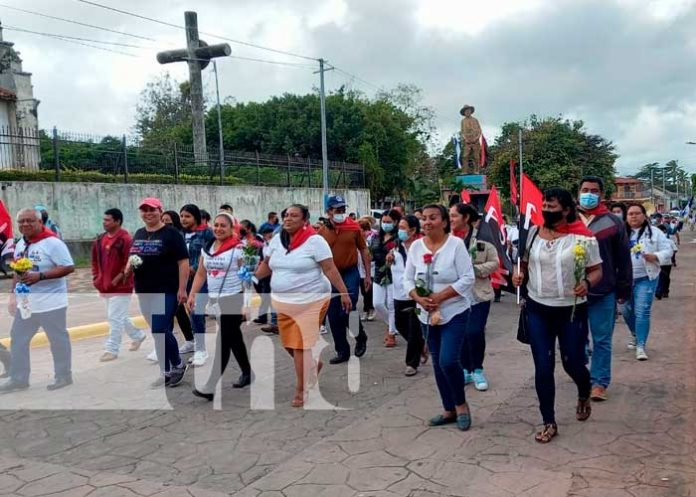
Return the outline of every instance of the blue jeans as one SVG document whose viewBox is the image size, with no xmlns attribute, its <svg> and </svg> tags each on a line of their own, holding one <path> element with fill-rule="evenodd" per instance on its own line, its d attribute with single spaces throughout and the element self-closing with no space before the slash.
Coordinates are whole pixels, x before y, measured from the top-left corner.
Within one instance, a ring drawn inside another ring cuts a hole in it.
<svg viewBox="0 0 696 497">
<path fill-rule="evenodd" d="M 614 292 L 601 297 L 590 297 L 588 301 L 588 318 L 592 341 L 591 378 L 592 385 L 599 385 L 607 389 L 611 381 L 612 343 L 615 321 L 615 314 L 616 298 Z"/>
<path fill-rule="evenodd" d="M 173 368 L 180 367 L 182 363 L 177 342 L 173 332 L 173 322 L 178 306 L 177 294 L 138 294 L 139 304 L 143 315 L 151 328 L 161 372 L 168 373 Z"/>
<path fill-rule="evenodd" d="M 636 339 L 636 345 L 642 347 L 646 346 L 650 329 L 651 309 L 658 280 L 651 280 L 647 277 L 643 277 L 634 280 L 632 295 L 625 305 L 622 313 L 626 323 L 632 334 Z"/>
<path fill-rule="evenodd" d="M 205 309 L 209 299 L 207 281 L 197 295 L 195 309 L 193 313 L 191 313 L 190 318 L 192 330 L 194 334 L 195 350 L 198 351 L 206 351 L 205 337 L 206 327 L 206 322 Z M 187 293 L 190 293 L 192 287 L 193 279 L 190 279 L 187 286 Z"/>
<path fill-rule="evenodd" d="M 71 378 L 71 344 L 66 325 L 66 317 L 67 307 L 43 313 L 34 313 L 27 319 L 22 319 L 18 309 L 10 333 L 12 363 L 9 374 L 12 380 L 19 383 L 28 383 L 31 371 L 30 362 L 30 342 L 40 327 L 44 330 L 49 341 L 54 363 L 54 374 L 56 379 Z"/>
<path fill-rule="evenodd" d="M 555 360 L 556 336 L 558 338 L 563 367 L 576 384 L 579 398 L 589 399 L 591 389 L 590 374 L 585 364 L 585 347 L 588 335 L 587 316 L 587 304 L 577 304 L 574 320 L 570 321 L 572 306 L 560 307 L 553 307 L 540 304 L 527 298 L 526 309 L 528 320 L 530 344 L 535 366 L 535 385 L 540 405 L 540 410 L 544 423 L 555 423 Z"/>
<path fill-rule="evenodd" d="M 328 318 L 334 342 L 335 351 L 338 356 L 345 357 L 350 357 L 350 347 L 347 338 L 347 331 L 349 324 L 349 314 L 344 311 L 341 304 L 340 296 L 337 295 L 331 299 L 328 312 Z M 360 278 L 358 267 L 354 267 L 339 271 L 341 276 L 351 298 L 353 309 L 357 309 L 357 304 L 359 292 Z M 356 341 L 360 341 L 368 339 L 367 338 L 360 320 L 358 334 Z M 332 287 L 332 291 L 335 295 L 339 293 L 337 289 Z"/>
<path fill-rule="evenodd" d="M 486 344 L 485 337 L 485 329 L 490 311 L 491 301 L 476 303 L 471 307 L 471 311 L 466 328 L 465 339 L 462 349 L 461 363 L 463 368 L 470 372 L 479 369 L 483 369 L 483 364 Z"/>
<path fill-rule="evenodd" d="M 442 325 L 428 326 L 421 323 L 422 330 L 427 342 L 432 359 L 436 382 L 444 410 L 449 411 L 454 411 L 456 406 L 466 404 L 464 377 L 462 373 L 462 366 L 460 361 L 470 310 L 466 311 L 455 316 L 448 322 Z"/>
</svg>

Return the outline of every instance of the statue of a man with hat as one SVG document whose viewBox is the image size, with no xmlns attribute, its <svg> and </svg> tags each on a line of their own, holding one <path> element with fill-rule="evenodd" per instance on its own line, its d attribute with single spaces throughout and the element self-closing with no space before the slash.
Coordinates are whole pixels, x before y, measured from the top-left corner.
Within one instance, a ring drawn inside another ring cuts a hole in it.
<svg viewBox="0 0 696 497">
<path fill-rule="evenodd" d="M 478 174 L 481 164 L 481 148 L 480 141 L 482 133 L 481 127 L 478 120 L 472 116 L 475 110 L 473 106 L 469 105 L 465 105 L 460 111 L 460 114 L 465 117 L 461 121 L 462 166 L 466 173 L 471 173 Z M 473 166 L 472 170 L 469 169 L 469 158 L 471 154 Z"/>
</svg>

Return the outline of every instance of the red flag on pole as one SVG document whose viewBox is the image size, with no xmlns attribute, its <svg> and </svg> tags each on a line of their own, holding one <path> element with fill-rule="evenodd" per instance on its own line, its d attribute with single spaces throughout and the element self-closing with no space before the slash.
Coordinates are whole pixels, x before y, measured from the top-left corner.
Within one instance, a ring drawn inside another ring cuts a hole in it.
<svg viewBox="0 0 696 497">
<path fill-rule="evenodd" d="M 469 191 L 465 189 L 463 189 L 460 194 L 460 199 L 462 203 L 469 204 L 471 203 L 471 199 Z"/>
<path fill-rule="evenodd" d="M 516 206 L 518 205 L 518 193 L 516 177 L 515 171 L 516 163 L 513 158 L 510 162 L 510 195 L 512 203 Z"/>
<path fill-rule="evenodd" d="M 492 283 L 505 287 L 506 283 L 505 276 L 511 273 L 512 269 L 512 263 L 508 255 L 506 248 L 506 234 L 500 202 L 496 187 L 492 185 L 489 197 L 484 209 L 484 216 L 479 226 L 477 239 L 491 243 L 497 249 L 500 265 L 498 271 L 491 276 Z"/>
<path fill-rule="evenodd" d="M 4 242 L 5 241 L 13 238 L 13 224 L 12 219 L 5 206 L 1 200 L 0 203 L 0 241 Z"/>
<path fill-rule="evenodd" d="M 519 210 L 520 214 L 518 252 L 520 258 L 526 250 L 527 236 L 531 225 L 542 226 L 544 222 L 542 212 L 543 194 L 530 178 L 525 174 L 523 174 L 521 184 L 521 194 Z"/>
</svg>

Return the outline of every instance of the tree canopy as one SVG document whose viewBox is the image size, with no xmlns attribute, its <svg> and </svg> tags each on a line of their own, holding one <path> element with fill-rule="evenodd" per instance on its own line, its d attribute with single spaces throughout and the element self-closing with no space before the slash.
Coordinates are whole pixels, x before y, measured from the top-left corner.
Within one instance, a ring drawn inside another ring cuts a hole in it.
<svg viewBox="0 0 696 497">
<path fill-rule="evenodd" d="M 590 134 L 585 130 L 583 121 L 573 121 L 556 117 L 540 119 L 533 115 L 523 123 L 514 122 L 503 124 L 502 132 L 488 152 L 492 158 L 489 168 L 489 184 L 493 183 L 510 195 L 509 163 L 511 159 L 519 160 L 518 130 L 522 129 L 524 171 L 540 188 L 561 187 L 575 193 L 581 178 L 586 175 L 600 176 L 605 182 L 605 193 L 608 199 L 614 190 L 615 162 L 618 156 L 612 143 L 597 135 Z"/>
<path fill-rule="evenodd" d="M 417 87 L 401 84 L 391 91 L 379 93 L 374 99 L 369 99 L 361 93 L 342 88 L 328 95 L 326 103 L 328 155 L 329 159 L 363 164 L 366 169 L 367 183 L 375 200 L 389 196 L 403 196 L 413 186 L 407 178 L 418 173 L 420 167 L 428 162 L 427 148 L 434 135 L 433 111 L 421 104 L 422 95 Z M 314 158 L 321 157 L 320 100 L 316 91 L 305 95 L 285 94 L 273 97 L 264 102 L 233 103 L 227 101 L 221 108 L 223 138 L 225 149 Z M 145 144 L 152 145 L 165 142 L 177 141 L 190 144 L 192 140 L 189 101 L 186 85 L 178 85 L 167 75 L 150 83 L 142 94 L 138 109 L 135 129 Z M 216 148 L 218 143 L 217 108 L 211 107 L 206 114 L 206 133 L 209 147 Z"/>
</svg>

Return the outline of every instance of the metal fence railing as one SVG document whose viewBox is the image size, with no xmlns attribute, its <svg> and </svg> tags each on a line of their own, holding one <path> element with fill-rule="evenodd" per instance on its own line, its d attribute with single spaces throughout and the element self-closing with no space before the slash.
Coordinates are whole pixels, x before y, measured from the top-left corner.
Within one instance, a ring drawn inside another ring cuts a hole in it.
<svg viewBox="0 0 696 497">
<path fill-rule="evenodd" d="M 22 129 L 0 128 L 0 170 L 19 174 L 18 179 L 29 179 L 32 174 L 39 176 L 44 180 L 143 183 L 236 184 L 290 187 L 322 187 L 322 160 L 307 157 L 274 155 L 225 150 L 222 162 L 217 147 L 210 147 L 205 157 L 195 157 L 192 146 L 174 143 L 159 147 L 145 146 L 133 137 L 102 136 L 60 131 L 56 129 L 29 132 Z M 329 185 L 333 188 L 364 188 L 366 180 L 364 166 L 347 162 L 329 161 Z"/>
</svg>

